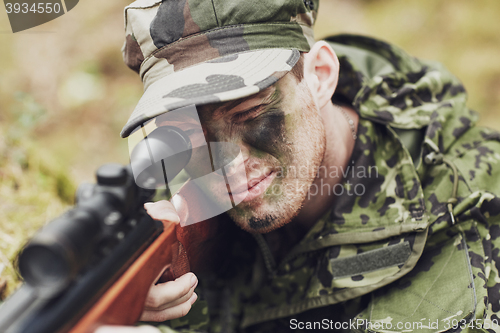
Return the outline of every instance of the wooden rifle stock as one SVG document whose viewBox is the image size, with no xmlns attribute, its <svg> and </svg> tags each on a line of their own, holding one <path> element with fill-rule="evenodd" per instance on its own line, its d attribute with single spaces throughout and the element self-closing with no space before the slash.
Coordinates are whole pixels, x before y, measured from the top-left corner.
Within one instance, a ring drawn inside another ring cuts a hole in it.
<svg viewBox="0 0 500 333">
<path fill-rule="evenodd" d="M 138 321 L 142 313 L 148 292 L 151 286 L 156 282 L 155 280 L 162 272 L 166 263 L 172 262 L 173 253 L 176 249 L 177 240 L 175 232 L 175 227 L 174 223 L 164 224 L 165 229 L 116 282 L 103 295 L 94 305 L 77 323 L 70 331 L 72 333 L 82 333 L 93 332 L 98 326 L 105 325 L 132 325 Z"/>
</svg>

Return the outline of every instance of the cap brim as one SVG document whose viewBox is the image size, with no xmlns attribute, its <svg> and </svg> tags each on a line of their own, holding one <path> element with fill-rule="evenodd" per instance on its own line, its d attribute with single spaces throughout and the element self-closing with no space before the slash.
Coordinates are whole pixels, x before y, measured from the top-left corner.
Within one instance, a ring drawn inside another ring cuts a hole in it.
<svg viewBox="0 0 500 333">
<path fill-rule="evenodd" d="M 234 100 L 252 95 L 272 85 L 292 69 L 300 57 L 300 52 L 295 49 L 261 49 L 229 55 L 192 66 L 164 77 L 151 84 L 147 89 L 121 132 L 121 137 L 127 137 L 139 126 L 150 119 L 169 111 L 190 105 L 203 105 Z"/>
</svg>

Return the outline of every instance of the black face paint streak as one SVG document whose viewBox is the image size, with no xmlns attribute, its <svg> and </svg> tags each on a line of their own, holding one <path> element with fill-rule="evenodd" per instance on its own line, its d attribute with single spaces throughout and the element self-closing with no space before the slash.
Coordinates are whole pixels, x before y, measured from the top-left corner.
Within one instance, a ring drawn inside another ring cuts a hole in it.
<svg viewBox="0 0 500 333">
<path fill-rule="evenodd" d="M 275 91 L 270 95 L 268 100 L 269 102 L 264 112 L 256 117 L 245 122 L 245 130 L 243 138 L 246 142 L 258 150 L 264 152 L 271 154 L 279 160 L 283 162 L 283 158 L 287 150 L 286 144 L 287 130 L 285 121 L 286 119 L 285 113 L 282 107 L 282 94 L 277 85 Z"/>
<path fill-rule="evenodd" d="M 264 229 L 272 225 L 274 219 L 269 215 L 264 216 L 266 217 L 261 218 L 251 217 L 249 220 L 249 227 L 254 230 L 259 230 Z"/>
<path fill-rule="evenodd" d="M 280 155 L 283 155 L 286 135 L 285 114 L 282 110 L 271 110 L 250 121 L 246 127 L 244 138 L 245 141 L 256 149 L 266 152 L 280 159 Z"/>
</svg>

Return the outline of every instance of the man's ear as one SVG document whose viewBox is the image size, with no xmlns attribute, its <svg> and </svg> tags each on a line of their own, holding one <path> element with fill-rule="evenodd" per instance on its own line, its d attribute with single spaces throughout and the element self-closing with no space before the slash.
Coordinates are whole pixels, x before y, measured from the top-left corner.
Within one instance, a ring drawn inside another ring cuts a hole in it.
<svg viewBox="0 0 500 333">
<path fill-rule="evenodd" d="M 314 44 L 309 52 L 304 54 L 304 77 L 310 89 L 312 94 L 320 109 L 326 105 L 330 101 L 338 83 L 339 71 L 339 62 L 337 57 L 331 46 L 324 41 L 319 41 Z"/>
</svg>

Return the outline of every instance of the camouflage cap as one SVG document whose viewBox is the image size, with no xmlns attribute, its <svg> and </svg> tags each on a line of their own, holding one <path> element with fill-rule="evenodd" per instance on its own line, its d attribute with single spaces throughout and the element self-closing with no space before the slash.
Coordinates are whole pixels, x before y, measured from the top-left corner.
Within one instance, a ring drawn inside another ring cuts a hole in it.
<svg viewBox="0 0 500 333">
<path fill-rule="evenodd" d="M 192 104 L 201 105 L 232 100 L 252 95 L 270 86 L 292 69 L 299 58 L 300 51 L 308 52 L 314 40 L 312 27 L 314 23 L 319 0 L 274 0 L 258 1 L 234 0 L 138 0 L 125 8 L 125 19 L 126 41 L 122 50 L 125 63 L 132 69 L 139 73 L 144 85 L 145 92 L 121 133 L 122 137 L 127 137 L 133 130 L 146 121 L 163 113 Z"/>
</svg>

